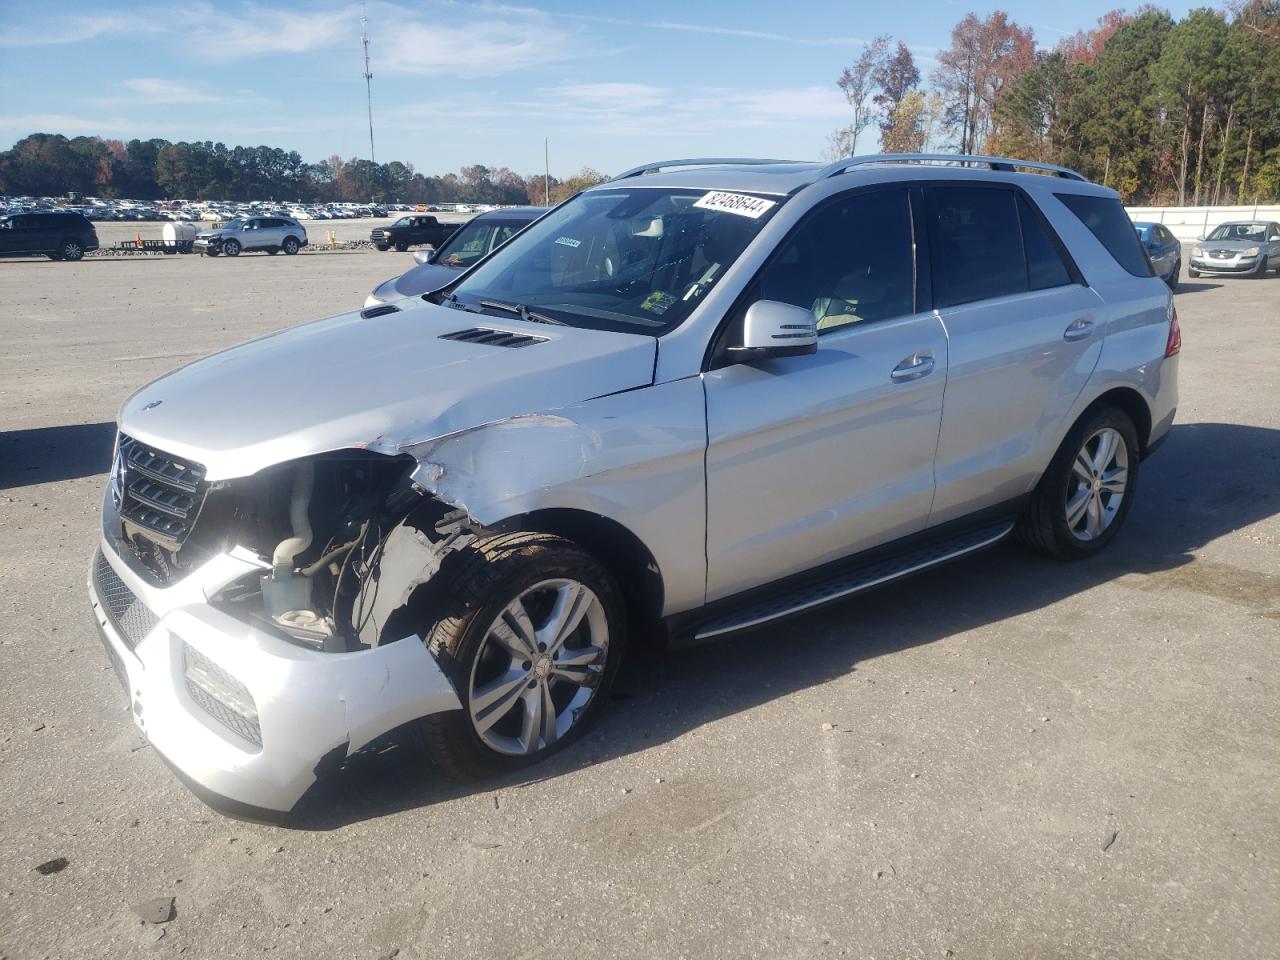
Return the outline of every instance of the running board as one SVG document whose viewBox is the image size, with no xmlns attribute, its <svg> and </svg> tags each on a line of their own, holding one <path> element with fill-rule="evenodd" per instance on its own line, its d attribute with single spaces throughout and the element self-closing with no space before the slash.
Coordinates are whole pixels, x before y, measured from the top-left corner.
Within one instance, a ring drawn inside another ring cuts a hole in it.
<svg viewBox="0 0 1280 960">
<path fill-rule="evenodd" d="M 808 610 L 946 562 L 995 544 L 1011 533 L 1014 523 L 1003 521 L 975 529 L 961 535 L 910 550 L 890 558 L 853 568 L 841 574 L 825 578 L 791 592 L 752 604 L 729 615 L 712 620 L 700 627 L 695 634 L 695 640 L 700 641 L 747 629 Z"/>
</svg>

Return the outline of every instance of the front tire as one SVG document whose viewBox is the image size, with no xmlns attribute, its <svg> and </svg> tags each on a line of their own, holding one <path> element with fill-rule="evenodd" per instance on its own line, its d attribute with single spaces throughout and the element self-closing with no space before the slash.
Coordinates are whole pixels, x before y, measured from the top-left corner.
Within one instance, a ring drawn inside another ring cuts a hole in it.
<svg viewBox="0 0 1280 960">
<path fill-rule="evenodd" d="M 229 257 L 235 257 L 239 255 L 242 248 L 240 242 L 233 239 L 228 239 L 222 245 L 222 252 Z"/>
<path fill-rule="evenodd" d="M 1167 284 L 1172 292 L 1176 292 L 1179 281 L 1181 270 L 1181 262 L 1180 260 L 1175 263 L 1174 268 L 1166 279 Z"/>
<path fill-rule="evenodd" d="M 1099 553 L 1116 536 L 1130 509 L 1138 477 L 1140 447 L 1134 422 L 1122 409 L 1105 404 L 1085 414 L 1070 431 L 1039 482 L 1017 527 L 1020 539 L 1035 550 L 1064 560 L 1081 559 Z"/>
<path fill-rule="evenodd" d="M 448 598 L 444 616 L 420 627 L 428 645 L 458 692 L 464 709 L 428 716 L 421 721 L 422 736 L 432 762 L 454 780 L 471 781 L 520 770 L 565 748 L 591 725 L 602 708 L 622 657 L 626 636 L 625 606 L 613 577 L 599 562 L 572 542 L 549 534 L 521 532 L 482 539 L 457 556 L 441 596 Z"/>
<path fill-rule="evenodd" d="M 1269 258 L 1265 255 L 1261 260 L 1255 274 L 1253 274 L 1254 278 L 1261 279 L 1265 278 L 1269 269 Z"/>
<path fill-rule="evenodd" d="M 1188 274 L 1189 278 L 1193 279 L 1197 279 L 1201 276 L 1200 272 L 1192 268 L 1188 268 Z"/>
<path fill-rule="evenodd" d="M 394 244 L 396 252 L 406 252 L 408 248 L 408 244 L 403 242 L 398 242 Z"/>
</svg>

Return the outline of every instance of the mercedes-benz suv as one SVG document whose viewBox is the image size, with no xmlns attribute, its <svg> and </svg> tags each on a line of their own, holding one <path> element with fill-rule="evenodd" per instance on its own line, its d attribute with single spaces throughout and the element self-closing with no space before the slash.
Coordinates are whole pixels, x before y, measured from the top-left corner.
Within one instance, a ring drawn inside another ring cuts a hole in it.
<svg viewBox="0 0 1280 960">
<path fill-rule="evenodd" d="M 1062 168 L 1000 158 L 904 155 L 854 158 L 835 163 L 696 160 L 644 165 L 570 198 L 438 292 L 292 328 L 188 365 L 138 390 L 121 408 L 113 472 L 103 501 L 101 545 L 88 569 L 91 604 L 140 729 L 185 782 L 210 803 L 245 817 L 282 817 L 323 769 L 399 725 L 415 723 L 436 766 L 462 780 L 513 771 L 566 747 L 600 714 L 629 637 L 712 638 L 748 630 L 1017 536 L 1031 548 L 1069 561 L 1097 555 L 1121 531 L 1147 460 L 1174 420 L 1180 332 L 1169 289 L 1154 273 L 1116 194 Z"/>
</svg>

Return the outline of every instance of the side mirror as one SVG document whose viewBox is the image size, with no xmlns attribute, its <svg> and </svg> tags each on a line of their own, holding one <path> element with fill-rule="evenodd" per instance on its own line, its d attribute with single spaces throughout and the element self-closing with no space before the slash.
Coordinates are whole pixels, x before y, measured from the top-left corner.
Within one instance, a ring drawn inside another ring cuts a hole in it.
<svg viewBox="0 0 1280 960">
<path fill-rule="evenodd" d="M 435 253 L 434 249 L 420 249 L 413 252 L 413 260 L 418 264 L 423 264 L 432 263 Z"/>
<path fill-rule="evenodd" d="M 729 357 L 737 362 L 812 354 L 817 351 L 817 328 L 811 311 L 792 305 L 776 301 L 762 300 L 754 303 L 747 309 L 744 320 L 743 343 L 728 349 Z"/>
</svg>

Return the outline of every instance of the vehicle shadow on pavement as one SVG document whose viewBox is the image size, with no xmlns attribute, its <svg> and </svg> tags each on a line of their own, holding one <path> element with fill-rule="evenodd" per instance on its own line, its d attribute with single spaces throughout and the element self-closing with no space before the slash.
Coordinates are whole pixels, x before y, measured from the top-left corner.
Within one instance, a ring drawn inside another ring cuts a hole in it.
<svg viewBox="0 0 1280 960">
<path fill-rule="evenodd" d="M 1222 283 L 1217 283 L 1190 281 L 1179 281 L 1175 294 L 1178 295 L 1203 292 L 1221 287 Z"/>
<path fill-rule="evenodd" d="M 624 665 L 613 694 L 614 703 L 597 730 L 557 756 L 518 775 L 471 786 L 452 784 L 430 768 L 410 729 L 395 731 L 320 778 L 285 825 L 305 830 L 326 830 L 472 794 L 514 789 L 637 752 L 681 736 L 717 720 L 856 671 L 861 662 L 1016 617 L 1105 582 L 1128 577 L 1136 589 L 1179 589 L 1229 597 L 1256 606 L 1258 616 L 1276 616 L 1280 597 L 1274 578 L 1195 558 L 1194 552 L 1217 538 L 1280 512 L 1280 430 L 1218 423 L 1175 425 L 1164 446 L 1143 466 L 1138 495 L 1125 528 L 1105 554 L 1090 562 L 1066 564 L 1040 557 L 1010 541 L 976 556 L 816 611 L 722 641 L 661 655 L 635 654 Z"/>
<path fill-rule="evenodd" d="M 103 422 L 0 432 L 0 490 L 57 481 L 69 480 L 105 473 L 109 470 L 116 429 L 114 422 Z"/>
</svg>

